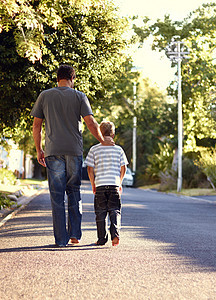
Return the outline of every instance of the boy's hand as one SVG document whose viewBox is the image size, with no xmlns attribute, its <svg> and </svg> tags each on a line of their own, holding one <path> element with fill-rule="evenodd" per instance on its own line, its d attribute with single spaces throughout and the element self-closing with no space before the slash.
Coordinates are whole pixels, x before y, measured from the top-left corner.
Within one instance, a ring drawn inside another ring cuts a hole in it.
<svg viewBox="0 0 216 300">
<path fill-rule="evenodd" d="M 121 184 L 119 187 L 119 191 L 120 195 L 121 195 L 123 191 L 122 186 Z"/>
<path fill-rule="evenodd" d="M 92 187 L 93 194 L 97 193 L 96 192 L 96 186 L 94 184 Z"/>
</svg>

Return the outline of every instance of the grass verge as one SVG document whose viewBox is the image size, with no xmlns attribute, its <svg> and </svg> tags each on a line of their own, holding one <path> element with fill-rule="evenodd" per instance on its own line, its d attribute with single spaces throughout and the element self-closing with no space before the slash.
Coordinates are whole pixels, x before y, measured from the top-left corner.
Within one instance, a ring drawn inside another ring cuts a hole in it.
<svg viewBox="0 0 216 300">
<path fill-rule="evenodd" d="M 190 189 L 182 189 L 181 192 L 177 192 L 176 190 L 170 190 L 165 192 L 173 193 L 186 196 L 192 196 L 190 197 L 197 196 L 211 196 L 216 195 L 216 191 L 212 189 L 202 188 L 194 188 Z M 139 187 L 143 189 L 148 189 L 159 190 L 159 188 L 160 184 L 153 184 L 155 185 L 150 185 Z"/>
</svg>

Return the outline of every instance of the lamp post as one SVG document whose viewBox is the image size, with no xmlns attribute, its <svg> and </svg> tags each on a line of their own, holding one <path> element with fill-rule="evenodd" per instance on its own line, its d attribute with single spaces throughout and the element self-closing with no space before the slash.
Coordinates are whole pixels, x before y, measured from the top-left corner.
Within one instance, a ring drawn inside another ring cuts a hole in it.
<svg viewBox="0 0 216 300">
<path fill-rule="evenodd" d="M 136 170 L 136 134 L 137 122 L 137 118 L 134 114 L 133 121 L 133 145 L 132 150 L 133 164 L 132 169 L 135 174 Z M 134 104 L 134 112 L 136 109 L 136 82 L 134 82 L 133 88 Z"/>
<path fill-rule="evenodd" d="M 172 41 L 168 46 L 166 49 L 166 54 L 171 61 L 175 63 L 177 63 L 178 73 L 178 172 L 177 187 L 177 191 L 180 192 L 182 188 L 182 150 L 183 134 L 182 113 L 182 97 L 181 76 L 181 64 L 182 60 L 186 58 L 189 53 L 189 52 L 185 47 L 183 42 L 179 41 Z"/>
</svg>

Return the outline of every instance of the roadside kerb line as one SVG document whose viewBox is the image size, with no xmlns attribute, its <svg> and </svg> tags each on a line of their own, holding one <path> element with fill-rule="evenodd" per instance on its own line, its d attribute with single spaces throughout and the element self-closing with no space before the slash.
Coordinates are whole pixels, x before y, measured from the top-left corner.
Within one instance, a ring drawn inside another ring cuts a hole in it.
<svg viewBox="0 0 216 300">
<path fill-rule="evenodd" d="M 3 218 L 0 222 L 0 227 L 1 227 L 9 220 L 14 216 L 21 210 L 26 206 L 37 196 L 44 192 L 47 189 L 43 189 L 39 191 L 34 193 L 33 195 L 29 196 L 23 196 L 18 199 L 17 204 L 19 207 L 14 209 Z"/>
<path fill-rule="evenodd" d="M 214 204 L 216 204 L 216 201 L 214 200 L 205 199 L 198 197 L 197 198 L 192 196 L 180 195 L 174 193 L 158 192 L 157 190 L 147 189 L 140 189 L 144 191 L 148 191 L 154 193 L 160 193 L 174 196 L 185 199 L 198 201 L 203 202 Z"/>
</svg>

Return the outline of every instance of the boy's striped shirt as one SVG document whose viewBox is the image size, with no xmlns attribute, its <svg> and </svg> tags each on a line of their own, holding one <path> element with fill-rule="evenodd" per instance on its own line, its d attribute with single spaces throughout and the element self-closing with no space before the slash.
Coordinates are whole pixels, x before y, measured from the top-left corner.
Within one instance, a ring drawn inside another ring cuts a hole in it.
<svg viewBox="0 0 216 300">
<path fill-rule="evenodd" d="M 107 185 L 111 185 L 120 186 L 120 172 L 121 166 L 129 164 L 125 154 L 123 150 L 120 146 L 116 145 L 112 146 L 103 146 L 102 144 L 98 144 L 91 147 L 85 161 L 86 165 L 94 168 L 95 178 L 95 183 L 96 187 L 101 186 Z"/>
</svg>

